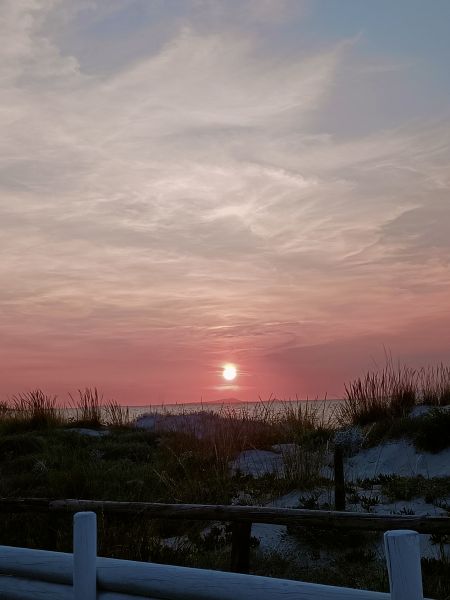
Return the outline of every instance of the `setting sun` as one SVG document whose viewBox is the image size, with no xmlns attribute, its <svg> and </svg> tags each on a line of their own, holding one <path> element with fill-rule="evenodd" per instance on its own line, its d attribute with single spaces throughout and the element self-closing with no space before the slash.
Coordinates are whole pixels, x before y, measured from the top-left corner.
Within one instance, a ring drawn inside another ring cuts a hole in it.
<svg viewBox="0 0 450 600">
<path fill-rule="evenodd" d="M 222 375 L 224 379 L 228 381 L 232 381 L 236 378 L 237 374 L 237 370 L 235 365 L 231 364 L 226 364 L 223 369 Z"/>
</svg>

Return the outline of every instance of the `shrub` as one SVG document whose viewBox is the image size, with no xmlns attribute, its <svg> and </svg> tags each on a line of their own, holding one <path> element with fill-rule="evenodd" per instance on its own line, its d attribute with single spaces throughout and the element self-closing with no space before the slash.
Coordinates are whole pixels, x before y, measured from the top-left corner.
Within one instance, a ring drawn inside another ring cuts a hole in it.
<svg viewBox="0 0 450 600">
<path fill-rule="evenodd" d="M 423 450 L 435 453 L 450 447 L 450 411 L 435 409 L 425 416 L 419 419 L 413 419 L 417 422 L 416 431 L 414 437 L 414 442 L 417 448 Z"/>
<path fill-rule="evenodd" d="M 148 463 L 152 455 L 152 450 L 148 444 L 128 441 L 120 442 L 122 441 L 115 441 L 107 444 L 101 451 L 101 457 L 105 460 L 129 460 L 136 463 Z"/>
<path fill-rule="evenodd" d="M 44 443 L 43 439 L 31 434 L 17 434 L 15 435 L 9 435 L 0 437 L 0 454 L 9 458 L 13 458 L 41 452 L 44 447 Z"/>
<path fill-rule="evenodd" d="M 404 437 L 408 437 L 413 440 L 419 423 L 421 418 L 413 419 L 407 417 L 403 417 L 398 419 L 385 419 L 376 423 L 373 423 L 368 429 L 365 436 L 364 445 L 367 447 L 371 447 L 391 439 L 398 439 Z"/>
</svg>

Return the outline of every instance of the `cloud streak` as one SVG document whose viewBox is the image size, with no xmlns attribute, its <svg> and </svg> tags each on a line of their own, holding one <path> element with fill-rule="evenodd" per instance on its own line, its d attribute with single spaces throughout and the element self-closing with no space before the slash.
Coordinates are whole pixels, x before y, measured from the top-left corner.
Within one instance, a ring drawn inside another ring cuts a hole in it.
<svg viewBox="0 0 450 600">
<path fill-rule="evenodd" d="M 1 266 L 0 323 L 7 344 L 3 347 L 4 393 L 12 393 L 20 385 L 50 385 L 59 390 L 94 382 L 129 402 L 128 392 L 138 401 L 196 399 L 216 385 L 218 364 L 238 360 L 246 373 L 244 397 L 267 393 L 311 395 L 318 387 L 318 364 L 350 339 L 361 348 L 398 336 L 399 353 L 413 359 L 405 332 L 444 309 L 449 290 L 449 123 L 444 119 L 358 134 L 349 117 L 345 136 L 324 131 L 321 121 L 342 93 L 338 83 L 348 61 L 358 56 L 358 37 L 309 47 L 283 48 L 261 35 L 262 27 L 282 32 L 294 15 L 301 28 L 306 9 L 294 10 L 298 3 L 255 3 L 185 2 L 182 10 L 169 12 L 160 2 L 151 3 L 151 16 L 159 19 L 165 38 L 143 48 L 140 37 L 158 30 L 153 19 L 139 23 L 139 40 L 132 39 L 133 17 L 149 3 L 80 3 L 77 10 L 64 0 L 5 0 L 0 15 L 7 42 L 2 47 L 0 173 Z M 107 46 L 118 38 L 128 40 L 128 56 L 103 66 L 76 55 L 81 30 L 88 44 L 101 32 Z M 314 354 L 317 366 L 302 369 L 286 359 L 290 375 L 270 361 L 274 355 L 295 356 Z M 336 373 L 326 378 L 333 390 L 339 387 Z M 74 50 L 62 42 L 61 27 Z M 439 333 L 434 320 L 428 336 Z M 121 31 L 128 14 L 130 31 Z M 85 20 L 95 28 L 90 34 Z"/>
</svg>

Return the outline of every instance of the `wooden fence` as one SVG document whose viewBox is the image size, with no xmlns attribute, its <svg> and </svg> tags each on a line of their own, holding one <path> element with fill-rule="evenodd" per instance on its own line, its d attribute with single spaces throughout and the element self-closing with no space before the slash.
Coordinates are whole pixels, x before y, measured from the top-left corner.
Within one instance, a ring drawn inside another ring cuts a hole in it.
<svg viewBox="0 0 450 600">
<path fill-rule="evenodd" d="M 171 519 L 183 519 L 207 521 L 232 522 L 232 541 L 230 571 L 248 574 L 249 568 L 252 523 L 259 523 L 298 526 L 319 529 L 381 531 L 410 529 L 422 534 L 450 534 L 450 517 L 406 515 L 381 515 L 366 513 L 296 509 L 248 506 L 178 504 L 168 504 L 137 502 L 126 502 L 68 499 L 58 500 L 29 498 L 25 499 L 15 498 L 8 499 L 2 498 L 0 502 L 0 513 L 46 513 L 50 515 L 57 513 L 75 513 L 79 511 L 91 511 L 104 515 L 129 515 L 142 518 Z"/>
<path fill-rule="evenodd" d="M 74 515 L 74 545 L 72 554 L 0 546 L 0 599 L 7 600 L 135 600 L 142 598 L 149 600 L 393 600 L 423 600 L 418 532 L 405 530 L 389 531 L 385 533 L 385 550 L 390 583 L 390 594 L 248 575 L 104 558 L 97 558 L 97 541 L 96 514 L 92 512 L 81 512 Z"/>
</svg>

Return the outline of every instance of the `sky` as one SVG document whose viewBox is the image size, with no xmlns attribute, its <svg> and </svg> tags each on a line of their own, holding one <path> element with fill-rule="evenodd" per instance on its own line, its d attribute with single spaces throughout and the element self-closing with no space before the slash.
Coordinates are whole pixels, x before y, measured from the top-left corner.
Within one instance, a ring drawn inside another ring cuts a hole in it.
<svg viewBox="0 0 450 600">
<path fill-rule="evenodd" d="M 82 387 L 96 386 L 107 396 L 127 405 L 241 399 L 340 397 L 345 382 L 383 363 L 386 352 L 411 367 L 450 361 L 450 71 L 449 0 L 376 0 L 61 0 L 0 0 L 1 45 L 0 53 L 0 398 L 39 387 L 62 398 Z M 229 384 L 220 375 L 224 364 L 235 363 L 239 376 Z"/>
</svg>

